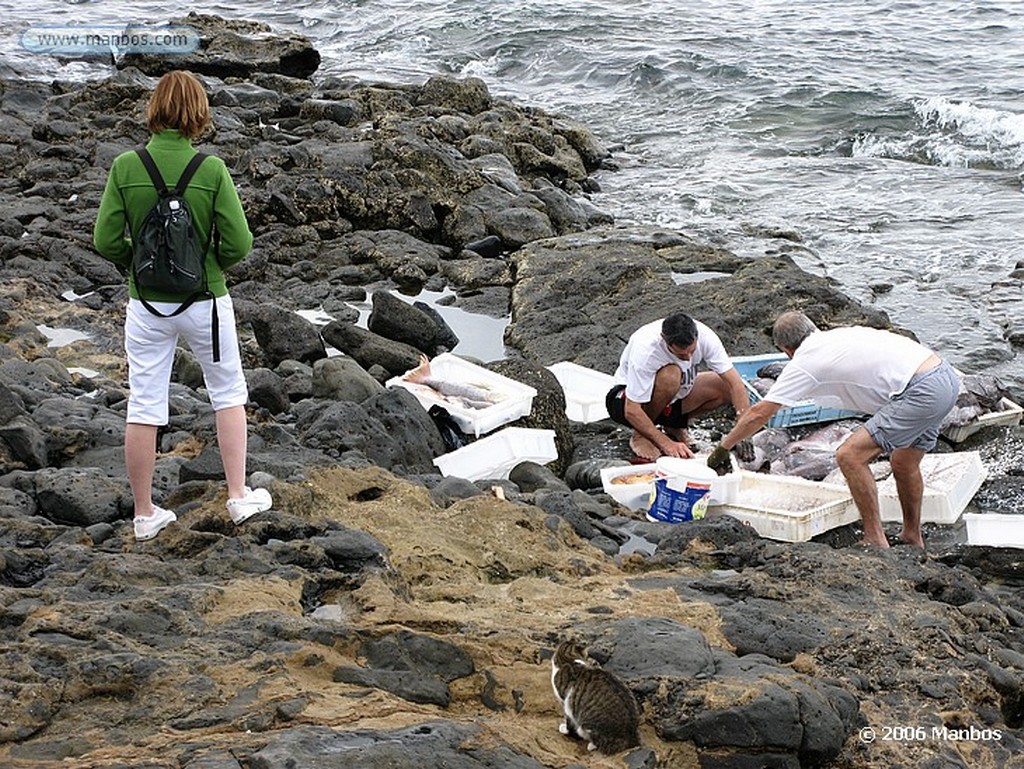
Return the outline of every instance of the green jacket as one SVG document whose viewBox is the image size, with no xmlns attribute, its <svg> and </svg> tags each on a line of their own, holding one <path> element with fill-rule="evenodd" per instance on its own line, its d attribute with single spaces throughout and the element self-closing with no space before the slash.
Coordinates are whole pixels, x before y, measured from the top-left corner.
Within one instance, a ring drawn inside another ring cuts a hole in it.
<svg viewBox="0 0 1024 769">
<path fill-rule="evenodd" d="M 206 252 L 206 274 L 209 290 L 217 297 L 227 294 L 224 270 L 242 260 L 251 249 L 253 240 L 238 194 L 224 162 L 212 155 L 204 160 L 189 184 L 185 196 L 191 210 L 200 245 Z M 99 208 L 93 234 L 94 247 L 103 257 L 130 270 L 132 253 L 130 233 L 136 232 L 158 199 L 156 190 L 140 159 L 133 150 L 119 155 L 113 162 Z M 169 188 L 174 186 L 188 162 L 196 153 L 189 140 L 181 136 L 177 130 L 166 130 L 152 136 L 147 147 Z M 144 298 L 151 301 L 184 301 L 188 296 L 147 291 Z M 210 235 L 214 217 L 220 237 L 219 253 L 215 253 Z M 130 277 L 129 292 L 131 297 L 140 298 L 133 281 Z"/>
</svg>

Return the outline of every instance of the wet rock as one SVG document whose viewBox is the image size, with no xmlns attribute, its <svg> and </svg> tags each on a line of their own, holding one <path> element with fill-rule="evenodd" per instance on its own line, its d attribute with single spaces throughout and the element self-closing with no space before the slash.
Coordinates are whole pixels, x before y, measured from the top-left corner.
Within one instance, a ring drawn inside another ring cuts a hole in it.
<svg viewBox="0 0 1024 769">
<path fill-rule="evenodd" d="M 273 368 L 285 360 L 292 360 L 306 363 L 312 363 L 323 358 L 327 357 L 323 342 L 315 326 L 294 312 L 285 311 L 279 306 L 268 304 L 262 304 L 255 306 L 242 306 L 238 314 L 240 322 L 247 322 L 251 324 L 265 361 L 266 367 Z"/>
<path fill-rule="evenodd" d="M 328 358 L 315 362 L 312 373 L 312 395 L 317 398 L 333 400 L 343 400 L 361 403 L 384 390 L 383 386 L 368 374 L 356 361 L 349 358 Z"/>
<path fill-rule="evenodd" d="M 434 357 L 442 348 L 451 350 L 458 342 L 458 338 L 436 312 L 428 312 L 422 302 L 418 306 L 405 302 L 386 291 L 376 291 L 372 298 L 372 309 L 367 322 L 368 330 L 387 338 L 415 347 L 429 357 Z"/>
<path fill-rule="evenodd" d="M 390 376 L 398 376 L 418 366 L 420 352 L 412 346 L 390 340 L 354 325 L 337 322 L 331 322 L 321 330 L 321 335 L 326 343 L 351 356 L 365 369 L 376 364 L 385 369 Z"/>
<path fill-rule="evenodd" d="M 698 261 L 705 270 L 720 266 L 722 256 L 692 241 L 660 238 L 657 229 L 617 230 L 599 228 L 571 238 L 531 243 L 512 256 L 517 278 L 513 299 L 513 318 L 506 335 L 508 342 L 546 365 L 565 359 L 611 374 L 629 334 L 641 325 L 679 310 L 678 290 L 671 278 L 673 264 L 684 258 Z M 885 315 L 850 301 L 824 279 L 806 275 L 787 256 L 742 262 L 732 259 L 732 278 L 693 284 L 687 292 L 687 305 L 694 316 L 714 328 L 731 354 L 756 354 L 771 348 L 770 325 L 779 312 L 801 305 L 812 317 L 829 319 L 823 326 L 857 323 L 888 328 Z M 637 296 L 644 297 L 642 314 L 636 315 Z"/>
<path fill-rule="evenodd" d="M 431 105 L 470 115 L 476 115 L 492 107 L 491 96 L 483 80 L 473 77 L 462 79 L 457 79 L 445 76 L 433 76 L 421 87 L 418 99 L 419 104 Z"/>
<path fill-rule="evenodd" d="M 15 488 L 34 497 L 38 506 L 38 512 L 53 522 L 76 526 L 89 526 L 97 523 L 114 521 L 124 517 L 130 506 L 130 493 L 125 480 L 107 477 L 101 470 L 94 468 L 44 468 L 36 472 L 22 475 L 15 481 Z"/>
<path fill-rule="evenodd" d="M 249 392 L 249 400 L 273 414 L 280 414 L 286 412 L 290 405 L 290 400 L 285 391 L 281 378 L 269 369 L 261 368 L 246 372 L 246 380 Z"/>
<path fill-rule="evenodd" d="M 410 392 L 400 388 L 385 391 L 359 404 L 345 401 L 311 405 L 302 411 L 296 425 L 302 445 L 336 457 L 350 450 L 359 451 L 376 464 L 412 473 L 433 471 L 432 459 L 444 452 L 440 436 L 429 417 Z"/>
<path fill-rule="evenodd" d="M 506 769 L 544 769 L 541 763 L 506 746 L 482 747 L 467 752 L 463 747 L 479 733 L 479 727 L 446 721 L 430 721 L 397 730 L 362 730 L 351 732 L 310 726 L 278 731 L 250 757 L 253 769 L 271 769 L 294 761 L 310 769 L 329 769 L 336 764 L 338 754 L 345 755 L 347 760 L 370 769 L 378 769 L 398 765 L 446 765 L 477 769 L 500 765 Z"/>
<path fill-rule="evenodd" d="M 149 75 L 158 76 L 174 69 L 182 69 L 223 79 L 231 77 L 247 78 L 258 72 L 282 74 L 291 77 L 306 78 L 313 74 L 320 65 L 320 55 L 305 36 L 276 34 L 269 25 L 251 21 L 233 20 L 190 12 L 187 16 L 170 20 L 171 26 L 185 26 L 197 31 L 201 39 L 198 49 L 191 53 L 170 55 L 128 54 L 116 61 L 119 67 L 135 67 Z"/>
<path fill-rule="evenodd" d="M 534 361 L 515 358 L 507 358 L 487 364 L 488 369 L 535 389 L 537 393 L 532 402 L 530 415 L 516 420 L 513 424 L 520 427 L 555 430 L 556 449 L 558 456 L 556 460 L 547 465 L 557 475 L 561 475 L 570 462 L 573 455 L 573 438 L 570 424 L 565 412 L 565 398 L 564 393 L 554 374 Z"/>
</svg>

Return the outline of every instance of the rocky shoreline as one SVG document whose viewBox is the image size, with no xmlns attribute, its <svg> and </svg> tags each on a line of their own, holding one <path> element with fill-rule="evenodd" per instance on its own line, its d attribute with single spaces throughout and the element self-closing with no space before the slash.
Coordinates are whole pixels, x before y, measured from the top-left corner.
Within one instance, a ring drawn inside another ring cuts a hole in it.
<svg viewBox="0 0 1024 769">
<path fill-rule="evenodd" d="M 141 113 L 161 60 L 126 58 L 109 78 L 87 83 L 0 81 L 0 627 L 0 762 L 6 766 L 243 768 L 360 766 L 545 767 L 996 767 L 1024 765 L 1024 607 L 1020 550 L 965 547 L 961 531 L 928 526 L 928 555 L 902 547 L 884 553 L 855 547 L 856 525 L 795 546 L 764 540 L 729 518 L 676 527 L 643 522 L 601 492 L 597 472 L 607 459 L 626 456 L 623 432 L 610 423 L 570 424 L 559 384 L 544 366 L 563 360 L 610 372 L 631 330 L 682 305 L 717 330 L 733 355 L 770 350 L 766 327 L 783 308 L 799 307 L 826 325 L 858 323 L 889 327 L 888 318 L 795 266 L 798 238 L 774 232 L 778 256 L 749 260 L 659 228 L 619 227 L 599 208 L 594 171 L 614 168 L 614 150 L 574 120 L 492 97 L 481 80 L 435 77 L 416 87 L 312 77 L 320 58 L 308 41 L 251 24 L 193 15 L 181 21 L 202 30 L 203 48 L 185 66 L 205 75 L 217 124 L 209 145 L 232 169 L 256 239 L 255 252 L 230 274 L 250 388 L 251 482 L 272 488 L 276 508 L 236 529 L 227 518 L 213 420 L 195 361 L 186 350 L 176 360 L 170 425 L 161 431 L 156 494 L 180 519 L 150 544 L 133 541 L 122 450 L 126 380 L 120 334 L 125 279 L 91 250 L 92 223 L 111 159 L 147 139 Z M 532 414 L 517 424 L 556 430 L 559 460 L 546 467 L 523 463 L 503 482 L 440 477 L 431 461 L 446 449 L 434 424 L 411 394 L 382 384 L 456 341 L 435 308 L 393 296 L 451 289 L 455 307 L 508 320 L 507 358 L 487 366 L 538 389 Z M 547 659 L 560 638 L 572 635 L 628 683 L 641 703 L 643 747 L 616 757 L 597 756 L 561 734 Z M 1024 428 L 984 430 L 959 447 L 980 450 L 990 476 L 974 503 L 981 511 L 1023 513 Z M 709 440 L 729 422 L 727 413 L 704 422 L 697 436 Z M 657 545 L 656 552 L 620 552 L 631 535 Z M 84 339 L 51 347 L 51 329 L 73 330 Z M 373 310 L 364 329 L 353 306 L 370 294 Z M 314 309 L 333 319 L 319 327 L 296 313 Z M 720 275 L 679 286 L 679 275 Z"/>
</svg>

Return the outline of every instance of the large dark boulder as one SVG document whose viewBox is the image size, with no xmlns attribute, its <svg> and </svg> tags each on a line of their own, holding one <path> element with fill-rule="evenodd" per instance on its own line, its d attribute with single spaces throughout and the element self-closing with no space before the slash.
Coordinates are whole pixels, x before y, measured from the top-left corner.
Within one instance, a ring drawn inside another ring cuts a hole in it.
<svg viewBox="0 0 1024 769">
<path fill-rule="evenodd" d="M 247 78 L 258 72 L 275 73 L 298 78 L 309 78 L 320 65 L 321 57 L 308 38 L 302 35 L 277 33 L 269 25 L 252 21 L 225 19 L 215 16 L 190 12 L 187 16 L 169 20 L 172 27 L 187 27 L 199 34 L 198 49 L 190 53 L 169 55 L 129 54 L 122 56 L 117 62 L 118 67 L 136 67 L 148 75 L 159 76 L 171 70 L 180 69 L 224 79 L 233 77 Z"/>
<path fill-rule="evenodd" d="M 744 259 L 677 234 L 651 228 L 590 230 L 585 234 L 530 243 L 512 256 L 517 279 L 512 296 L 512 321 L 507 332 L 507 342 L 545 365 L 565 359 L 612 374 L 622 349 L 630 334 L 643 324 L 681 310 L 712 327 L 733 355 L 764 353 L 773 349 L 769 332 L 776 316 L 787 309 L 802 309 L 823 328 L 857 323 L 879 327 L 891 327 L 885 314 L 863 306 L 842 294 L 830 280 L 803 272 L 789 257 Z M 728 272 L 728 276 L 679 286 L 673 280 L 674 272 Z"/>
</svg>

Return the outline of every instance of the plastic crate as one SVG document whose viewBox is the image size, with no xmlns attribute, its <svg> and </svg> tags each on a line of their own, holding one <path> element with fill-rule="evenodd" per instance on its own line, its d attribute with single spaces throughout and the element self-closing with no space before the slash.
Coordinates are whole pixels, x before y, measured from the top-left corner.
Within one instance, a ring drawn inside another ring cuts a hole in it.
<svg viewBox="0 0 1024 769">
<path fill-rule="evenodd" d="M 1024 549 L 1024 516 L 1020 515 L 1000 514 L 986 514 L 966 513 L 962 516 L 966 524 L 968 544 L 978 546 L 1020 548 Z"/>
<path fill-rule="evenodd" d="M 986 477 L 986 471 L 978 451 L 924 455 L 921 464 L 921 473 L 925 486 L 922 503 L 921 523 L 950 524 L 956 522 L 970 501 L 980 488 Z M 878 484 L 879 511 L 882 521 L 902 521 L 902 513 L 894 480 L 891 476 Z"/>
<path fill-rule="evenodd" d="M 450 353 L 443 353 L 430 360 L 431 373 L 433 377 L 447 381 L 484 386 L 503 397 L 493 405 L 478 409 L 463 405 L 442 395 L 428 386 L 409 381 L 405 378 L 412 372 L 387 380 L 387 387 L 401 387 L 410 391 L 425 409 L 438 405 L 447 410 L 463 432 L 478 437 L 512 421 L 530 414 L 533 400 L 537 393 L 535 389 L 470 362 Z"/>
<path fill-rule="evenodd" d="M 837 527 L 858 521 L 860 517 L 849 491 L 845 487 L 784 476 L 776 476 L 740 471 L 740 480 L 735 499 L 728 504 L 709 507 L 708 517 L 729 515 L 751 526 L 761 537 L 790 542 L 802 542 Z"/>
<path fill-rule="evenodd" d="M 605 404 L 606 396 L 615 381 L 611 375 L 567 361 L 563 361 L 547 367 L 555 376 L 563 390 L 566 401 L 566 415 L 572 421 L 587 423 L 609 418 Z"/>
<path fill-rule="evenodd" d="M 650 506 L 652 489 L 657 467 L 655 463 L 627 465 L 618 467 L 602 468 L 600 472 L 603 490 L 620 504 L 632 510 L 644 510 Z M 614 483 L 614 479 L 627 475 L 650 476 L 650 479 L 633 483 Z"/>
<path fill-rule="evenodd" d="M 433 461 L 443 475 L 460 477 L 471 481 L 485 479 L 504 479 L 521 462 L 530 461 L 540 464 L 545 464 L 558 458 L 555 442 L 555 430 L 514 427 L 507 427 L 456 450 L 437 457 Z"/>
<path fill-rule="evenodd" d="M 982 414 L 975 420 L 963 425 L 943 430 L 942 435 L 952 442 L 958 443 L 964 440 L 969 436 L 986 427 L 1017 425 L 1021 422 L 1024 409 L 1013 401 L 1004 397 L 999 402 L 1003 410 Z"/>
<path fill-rule="evenodd" d="M 772 427 L 790 427 L 850 418 L 862 418 L 867 416 L 860 411 L 820 407 L 810 400 L 779 409 L 767 423 Z M 750 380 L 755 379 L 757 370 L 769 363 L 787 361 L 788 357 L 780 352 L 759 355 L 747 356 L 737 356 L 730 359 L 743 380 L 748 393 L 751 405 L 760 401 L 763 397 L 750 385 Z"/>
</svg>

